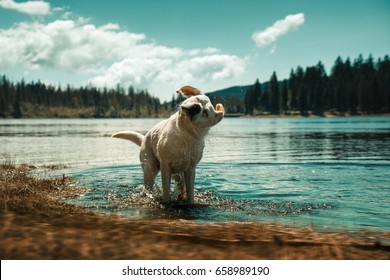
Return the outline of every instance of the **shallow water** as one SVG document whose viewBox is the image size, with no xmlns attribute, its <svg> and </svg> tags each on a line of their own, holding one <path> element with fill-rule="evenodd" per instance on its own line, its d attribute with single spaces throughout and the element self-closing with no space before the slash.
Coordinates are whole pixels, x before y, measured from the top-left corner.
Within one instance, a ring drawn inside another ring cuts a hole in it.
<svg viewBox="0 0 390 280">
<path fill-rule="evenodd" d="M 70 201 L 94 210 L 115 213 L 134 219 L 176 218 L 189 219 L 201 222 L 216 221 L 235 221 L 278 222 L 291 225 L 309 227 L 319 230 L 353 230 L 368 229 L 389 231 L 390 225 L 390 117 L 353 117 L 349 118 L 309 118 L 225 119 L 212 129 L 207 139 L 204 156 L 197 169 L 196 180 L 196 206 L 190 207 L 177 203 L 165 206 L 161 202 L 160 177 L 155 188 L 151 194 L 144 189 L 141 169 L 138 159 L 139 148 L 131 142 L 110 138 L 111 133 L 122 130 L 133 130 L 145 132 L 160 120 L 156 119 L 98 119 L 0 120 L 0 155 L 4 158 L 9 157 L 19 163 L 26 163 L 40 165 L 63 164 L 70 167 L 48 174 L 73 176 L 81 185 L 91 188 L 91 192 Z"/>
</svg>

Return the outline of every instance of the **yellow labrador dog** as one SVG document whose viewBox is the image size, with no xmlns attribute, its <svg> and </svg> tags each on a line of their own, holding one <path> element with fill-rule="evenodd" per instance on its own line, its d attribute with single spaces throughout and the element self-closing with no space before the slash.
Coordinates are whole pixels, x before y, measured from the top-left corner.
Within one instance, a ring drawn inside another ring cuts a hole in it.
<svg viewBox="0 0 390 280">
<path fill-rule="evenodd" d="M 141 147 L 140 154 L 140 159 L 144 175 L 144 181 L 145 187 L 151 190 L 154 184 L 155 178 L 161 169 L 163 196 L 164 203 L 171 201 L 170 189 L 172 174 L 175 180 L 182 181 L 182 194 L 178 197 L 184 200 L 184 192 L 186 192 L 187 203 L 194 204 L 194 189 L 195 169 L 202 157 L 205 144 L 205 136 L 211 127 L 219 123 L 224 118 L 224 109 L 221 104 L 217 104 L 215 109 L 208 97 L 195 88 L 190 86 L 184 86 L 176 91 L 187 98 L 179 107 L 178 111 L 168 119 L 160 122 L 151 129 L 145 136 L 137 132 L 129 131 L 123 131 L 113 134 L 112 137 L 130 140 Z"/>
</svg>

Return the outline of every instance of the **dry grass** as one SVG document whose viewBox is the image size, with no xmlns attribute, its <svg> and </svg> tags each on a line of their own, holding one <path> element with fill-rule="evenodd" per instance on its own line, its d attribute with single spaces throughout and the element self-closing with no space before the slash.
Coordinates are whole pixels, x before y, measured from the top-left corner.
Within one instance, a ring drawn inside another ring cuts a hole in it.
<svg viewBox="0 0 390 280">
<path fill-rule="evenodd" d="M 67 177 L 55 179 L 43 179 L 30 176 L 27 171 L 33 167 L 29 166 L 15 167 L 11 165 L 0 167 L 0 259 L 7 259 L 390 259 L 390 233 L 365 232 L 357 233 L 321 233 L 306 229 L 291 228 L 273 224 L 241 223 L 218 223 L 200 224 L 189 221 L 177 220 L 153 220 L 131 221 L 117 217 L 93 213 L 82 208 L 62 202 L 62 198 L 76 195 L 89 190 L 69 187 L 71 180 Z"/>
<path fill-rule="evenodd" d="M 63 198 L 67 198 L 79 195 L 89 190 L 82 188 L 67 187 L 71 184 L 70 178 L 66 177 L 51 179 L 36 178 L 28 174 L 28 170 L 36 169 L 36 167 L 29 165 L 16 166 L 6 163 L 0 166 L 0 210 L 7 211 L 11 211 L 20 214 L 31 214 L 52 216 L 57 215 L 61 216 L 74 213 L 86 212 L 82 208 L 59 201 Z"/>
</svg>

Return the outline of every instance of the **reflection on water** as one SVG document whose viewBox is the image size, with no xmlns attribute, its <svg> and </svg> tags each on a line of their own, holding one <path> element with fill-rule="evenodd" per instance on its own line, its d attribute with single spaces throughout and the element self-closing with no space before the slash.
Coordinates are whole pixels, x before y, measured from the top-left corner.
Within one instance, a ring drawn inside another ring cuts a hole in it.
<svg viewBox="0 0 390 280">
<path fill-rule="evenodd" d="M 114 132 L 126 129 L 145 132 L 160 120 L 156 119 L 48 120 L 0 120 L 0 156 L 14 158 L 16 162 L 42 165 L 62 163 L 71 167 L 57 172 L 76 177 L 81 185 L 91 187 L 93 191 L 71 201 L 99 211 L 114 212 L 134 219 L 145 218 L 181 218 L 201 221 L 272 221 L 301 226 L 309 226 L 318 229 L 361 229 L 390 230 L 389 218 L 390 214 L 390 118 L 383 117 L 357 118 L 318 118 L 225 119 L 213 129 L 208 137 L 203 159 L 197 168 L 196 187 L 196 206 L 188 207 L 180 204 L 162 205 L 159 187 L 152 193 L 146 192 L 142 185 L 142 173 L 138 159 L 139 148 L 135 144 L 108 137 Z M 162 184 L 159 178 L 157 185 Z"/>
</svg>

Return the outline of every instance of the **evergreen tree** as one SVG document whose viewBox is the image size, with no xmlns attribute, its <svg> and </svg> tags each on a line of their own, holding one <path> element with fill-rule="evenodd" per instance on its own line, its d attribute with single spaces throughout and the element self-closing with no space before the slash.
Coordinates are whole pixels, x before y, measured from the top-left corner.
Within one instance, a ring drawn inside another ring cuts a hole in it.
<svg viewBox="0 0 390 280">
<path fill-rule="evenodd" d="M 275 71 L 273 73 L 270 79 L 269 86 L 269 109 L 271 114 L 279 114 L 280 99 L 279 96 L 279 88 L 277 76 Z"/>
<path fill-rule="evenodd" d="M 339 56 L 336 60 L 333 67 L 331 71 L 331 78 L 330 80 L 331 84 L 331 88 L 329 104 L 332 111 L 336 111 L 340 112 L 345 110 L 345 102 L 346 104 L 345 94 L 344 67 L 344 63 L 341 57 Z"/>
<path fill-rule="evenodd" d="M 288 109 L 288 84 L 287 80 L 283 80 L 282 85 L 280 104 L 280 109 L 282 112 L 286 112 Z"/>
<path fill-rule="evenodd" d="M 261 111 L 268 112 L 270 111 L 270 96 L 269 83 L 265 83 L 263 87 L 263 92 L 261 95 L 260 99 L 260 103 Z"/>
<path fill-rule="evenodd" d="M 175 95 L 172 95 L 171 104 L 171 111 L 175 111 L 177 107 L 177 105 Z"/>
<path fill-rule="evenodd" d="M 381 61 L 379 58 L 377 65 L 377 71 L 375 79 L 376 79 L 378 95 L 376 100 L 375 101 L 376 106 L 375 104 L 376 111 L 382 111 L 389 112 L 390 110 L 390 59 L 388 55 L 386 55 Z"/>
<path fill-rule="evenodd" d="M 292 68 L 290 72 L 290 73 L 288 93 L 288 102 L 287 104 L 288 110 L 292 111 L 296 111 L 298 109 L 297 90 L 297 78 L 294 70 Z"/>
<path fill-rule="evenodd" d="M 12 115 L 14 118 L 21 118 L 22 116 L 22 112 L 20 106 L 20 95 L 18 94 L 17 93 L 16 98 L 13 106 L 13 110 Z"/>
<path fill-rule="evenodd" d="M 371 112 L 373 108 L 373 94 L 374 88 L 375 70 L 372 56 L 370 56 L 365 62 L 360 54 L 358 58 L 354 63 L 356 75 L 356 80 L 355 80 L 358 102 L 358 107 L 361 111 L 366 112 Z"/>
<path fill-rule="evenodd" d="M 326 79 L 326 72 L 323 65 L 320 61 L 316 66 L 311 67 L 307 67 L 304 76 L 304 85 L 303 85 L 306 96 L 307 109 L 313 112 L 318 115 L 323 115 L 323 108 L 324 94 Z"/>
<path fill-rule="evenodd" d="M 302 115 L 306 115 L 308 110 L 307 95 L 306 88 L 304 84 L 304 78 L 305 74 L 303 68 L 299 65 L 296 70 L 296 76 L 295 87 L 297 99 L 297 106 L 301 114 Z"/>
<path fill-rule="evenodd" d="M 255 109 L 258 109 L 259 105 L 259 100 L 261 93 L 261 86 L 259 80 L 257 79 L 253 85 L 249 87 L 248 87 L 244 100 L 246 111 L 245 109 L 245 114 L 249 115 L 253 115 Z"/>
</svg>

